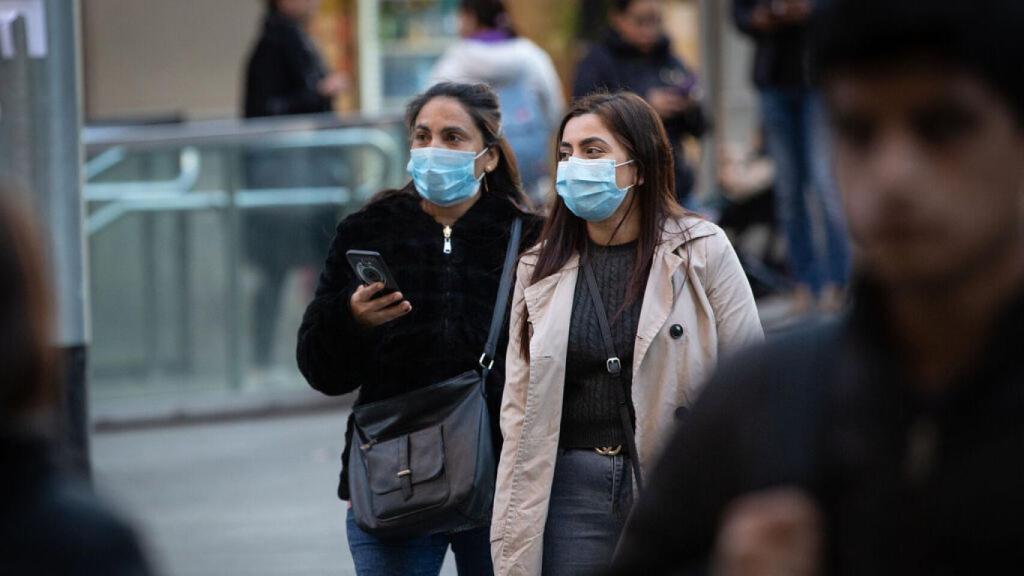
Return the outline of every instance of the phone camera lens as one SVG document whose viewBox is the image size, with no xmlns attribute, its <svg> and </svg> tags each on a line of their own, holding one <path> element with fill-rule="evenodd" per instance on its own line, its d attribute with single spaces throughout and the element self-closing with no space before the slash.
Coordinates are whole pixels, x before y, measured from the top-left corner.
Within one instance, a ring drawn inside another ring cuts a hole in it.
<svg viewBox="0 0 1024 576">
<path fill-rule="evenodd" d="M 358 265 L 358 271 L 360 276 L 365 283 L 370 284 L 376 283 L 385 281 L 384 280 L 383 274 L 375 267 L 368 263 L 360 262 Z"/>
</svg>

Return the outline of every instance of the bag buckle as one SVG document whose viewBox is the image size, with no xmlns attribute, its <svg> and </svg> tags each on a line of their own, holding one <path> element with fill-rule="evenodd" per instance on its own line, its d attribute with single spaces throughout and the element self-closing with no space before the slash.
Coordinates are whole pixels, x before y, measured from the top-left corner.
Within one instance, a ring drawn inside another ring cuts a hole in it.
<svg viewBox="0 0 1024 576">
<path fill-rule="evenodd" d="M 616 375 L 621 372 L 621 360 L 617 357 L 612 357 L 607 360 L 606 365 L 607 370 L 609 374 Z"/>
<path fill-rule="evenodd" d="M 405 477 L 406 476 L 410 476 L 413 472 L 409 469 L 406 469 L 399 471 L 396 476 L 399 478 Z"/>
<path fill-rule="evenodd" d="M 490 371 L 493 367 L 495 360 L 485 353 L 480 356 L 479 365 L 483 368 Z"/>
</svg>

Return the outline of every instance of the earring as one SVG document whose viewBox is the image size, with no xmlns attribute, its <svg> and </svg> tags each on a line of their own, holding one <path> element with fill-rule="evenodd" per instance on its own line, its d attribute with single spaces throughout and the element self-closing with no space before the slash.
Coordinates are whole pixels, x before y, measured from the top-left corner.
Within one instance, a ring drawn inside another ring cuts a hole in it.
<svg viewBox="0 0 1024 576">
<path fill-rule="evenodd" d="M 490 172 L 485 170 L 484 176 L 483 179 L 483 184 L 485 192 L 489 193 L 488 176 Z"/>
</svg>

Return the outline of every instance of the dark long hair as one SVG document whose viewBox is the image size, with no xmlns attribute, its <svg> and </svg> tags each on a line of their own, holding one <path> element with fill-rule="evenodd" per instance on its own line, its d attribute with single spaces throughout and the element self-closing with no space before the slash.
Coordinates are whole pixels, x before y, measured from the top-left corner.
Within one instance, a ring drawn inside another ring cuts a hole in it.
<svg viewBox="0 0 1024 576">
<path fill-rule="evenodd" d="M 509 143 L 502 133 L 502 119 L 497 95 L 488 85 L 447 82 L 442 82 L 435 85 L 416 97 L 407 105 L 405 120 L 410 135 L 414 129 L 417 118 L 423 107 L 433 99 L 441 97 L 452 98 L 459 102 L 473 120 L 475 125 L 482 135 L 485 146 L 495 148 L 499 155 L 499 161 L 495 170 L 485 176 L 484 191 L 504 196 L 520 209 L 526 211 L 530 210 L 530 203 L 522 189 L 521 179 L 516 159 Z"/>
<path fill-rule="evenodd" d="M 13 192 L 0 188 L 0 426 L 6 428 L 15 420 L 37 409 L 54 405 L 56 397 L 54 377 L 56 357 L 50 338 L 51 322 L 51 303 L 40 240 L 29 211 L 11 197 Z"/>
<path fill-rule="evenodd" d="M 666 222 L 685 213 L 676 200 L 672 149 L 661 121 L 656 112 L 642 98 L 630 92 L 602 93 L 590 94 L 574 103 L 559 125 L 556 142 L 561 142 L 566 125 L 571 119 L 588 114 L 595 114 L 625 149 L 635 164 L 638 184 L 634 187 L 629 211 L 640 210 L 640 228 L 634 268 L 631 273 L 623 308 L 641 298 L 656 250 L 661 241 Z M 559 271 L 574 254 L 584 255 L 588 244 L 586 222 L 571 212 L 560 197 L 556 197 L 550 215 L 541 232 L 540 243 L 536 251 L 537 260 L 530 281 L 536 283 Z M 525 323 L 520 338 L 525 355 L 529 348 L 529 335 Z"/>
<path fill-rule="evenodd" d="M 513 37 L 517 35 L 509 14 L 506 8 L 504 0 L 460 0 L 459 7 L 463 11 L 473 15 L 481 26 L 488 29 L 503 31 Z"/>
</svg>

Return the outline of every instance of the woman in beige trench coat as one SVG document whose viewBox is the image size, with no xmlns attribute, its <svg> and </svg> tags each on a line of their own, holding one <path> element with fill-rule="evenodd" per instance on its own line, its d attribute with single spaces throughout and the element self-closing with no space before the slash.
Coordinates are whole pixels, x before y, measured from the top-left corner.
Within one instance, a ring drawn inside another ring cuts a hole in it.
<svg viewBox="0 0 1024 576">
<path fill-rule="evenodd" d="M 636 95 L 623 93 L 592 95 L 576 102 L 558 130 L 559 158 L 556 200 L 538 246 L 526 253 L 520 262 L 512 306 L 506 380 L 500 420 L 504 443 L 499 466 L 491 536 L 495 575 L 589 574 L 609 563 L 633 497 L 632 458 L 637 457 L 641 470 L 651 464 L 679 412 L 685 411 L 722 354 L 764 338 L 751 291 L 731 244 L 718 227 L 682 210 L 674 200 L 671 149 L 656 113 Z M 598 302 L 604 308 L 610 329 L 603 337 Z M 635 436 L 636 457 L 628 450 L 629 436 Z M 610 368 L 609 357 L 618 357 L 619 371 Z M 584 263 L 593 273 L 593 283 L 586 278 Z M 625 404 L 627 417 L 618 411 Z"/>
</svg>

